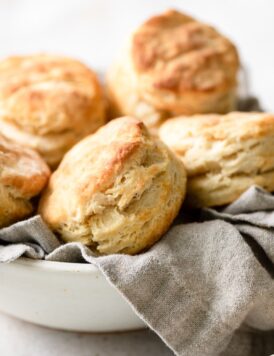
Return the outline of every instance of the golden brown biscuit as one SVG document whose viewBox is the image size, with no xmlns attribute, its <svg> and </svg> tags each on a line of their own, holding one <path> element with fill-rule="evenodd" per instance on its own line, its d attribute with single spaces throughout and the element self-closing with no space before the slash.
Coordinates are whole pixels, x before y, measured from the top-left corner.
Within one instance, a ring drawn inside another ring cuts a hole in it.
<svg viewBox="0 0 274 356">
<path fill-rule="evenodd" d="M 222 205 L 230 203 L 236 199 L 254 183 L 270 191 L 274 191 L 274 115 L 265 113 L 246 113 L 234 112 L 226 115 L 198 115 L 190 117 L 180 117 L 168 120 L 161 127 L 159 131 L 160 138 L 181 158 L 186 168 L 188 177 L 187 192 L 187 199 L 190 204 L 197 207 Z"/>
<path fill-rule="evenodd" d="M 31 214 L 33 210 L 33 206 L 30 199 L 39 194 L 46 184 L 50 174 L 49 169 L 46 164 L 38 154 L 32 150 L 13 143 L 0 135 L 0 195 L 1 199 L 0 210 L 0 227 L 6 226 L 26 217 Z"/>
<path fill-rule="evenodd" d="M 186 181 L 186 175 L 182 162 L 160 141 L 152 138 L 141 121 L 128 117 L 124 117 L 112 121 L 80 142 L 67 153 L 57 170 L 53 174 L 40 202 L 39 211 L 51 229 L 67 242 L 76 241 L 84 243 L 100 254 L 125 253 L 133 254 L 147 248 L 160 238 L 168 228 L 177 214 L 184 198 Z"/>
<path fill-rule="evenodd" d="M 143 120 L 150 129 L 156 129 L 165 118 L 183 114 L 208 113 L 212 112 L 225 113 L 235 108 L 235 98 L 236 78 L 239 65 L 237 50 L 231 42 L 213 28 L 177 11 L 171 10 L 157 16 L 153 17 L 140 26 L 132 35 L 126 47 L 122 52 L 120 57 L 110 70 L 108 78 L 108 91 L 114 117 L 121 114 L 132 115 Z"/>
<path fill-rule="evenodd" d="M 13 140 L 36 150 L 40 153 L 50 166 L 55 167 L 61 160 L 65 152 L 83 137 L 93 132 L 105 122 L 105 108 L 102 90 L 95 74 L 80 62 L 69 58 L 46 55 L 34 55 L 30 56 L 12 57 L 0 61 L 0 128 L 2 133 Z"/>
</svg>

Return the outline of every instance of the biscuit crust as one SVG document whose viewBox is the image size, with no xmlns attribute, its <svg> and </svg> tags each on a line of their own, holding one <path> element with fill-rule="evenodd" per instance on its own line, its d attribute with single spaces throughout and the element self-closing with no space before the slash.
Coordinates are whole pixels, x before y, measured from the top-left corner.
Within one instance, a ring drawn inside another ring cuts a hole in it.
<svg viewBox="0 0 274 356">
<path fill-rule="evenodd" d="M 160 137 L 182 160 L 186 168 L 188 177 L 187 194 L 187 200 L 191 205 L 196 207 L 224 205 L 233 201 L 252 185 L 256 184 L 270 191 L 274 191 L 274 115 L 265 113 L 248 113 L 235 112 L 225 115 L 197 115 L 190 117 L 180 117 L 168 120 L 162 126 L 159 131 Z"/>
<path fill-rule="evenodd" d="M 45 186 L 49 177 L 50 173 L 49 169 L 46 164 L 37 153 L 27 148 L 24 148 L 8 140 L 0 134 L 0 194 L 1 198 L 0 211 L 0 227 L 6 226 L 30 215 L 33 210 L 33 206 L 30 200 L 35 196 L 38 195 Z"/>
<path fill-rule="evenodd" d="M 110 71 L 108 80 L 109 94 L 112 103 L 114 114 L 122 113 L 135 115 L 144 121 L 149 128 L 155 128 L 168 117 L 184 114 L 207 113 L 214 112 L 225 113 L 235 108 L 235 90 L 237 83 L 237 73 L 239 66 L 239 60 L 236 48 L 228 39 L 211 27 L 177 11 L 170 10 L 162 14 L 151 18 L 142 25 L 134 32 L 120 57 Z"/>
<path fill-rule="evenodd" d="M 160 141 L 152 138 L 141 121 L 128 117 L 113 120 L 93 134 L 83 140 L 67 153 L 57 170 L 53 174 L 40 202 L 39 211 L 51 229 L 67 242 L 78 241 L 87 245 L 99 254 L 123 253 L 133 254 L 147 248 L 160 238 L 169 227 L 179 210 L 185 195 L 186 175 L 183 165 L 167 147 Z"/>
<path fill-rule="evenodd" d="M 105 105 L 102 90 L 95 73 L 79 62 L 70 58 L 40 54 L 39 55 L 10 57 L 0 61 L 0 128 L 3 134 L 11 139 L 38 151 L 51 166 L 56 166 L 69 148 L 83 137 L 93 132 L 105 122 Z"/>
</svg>

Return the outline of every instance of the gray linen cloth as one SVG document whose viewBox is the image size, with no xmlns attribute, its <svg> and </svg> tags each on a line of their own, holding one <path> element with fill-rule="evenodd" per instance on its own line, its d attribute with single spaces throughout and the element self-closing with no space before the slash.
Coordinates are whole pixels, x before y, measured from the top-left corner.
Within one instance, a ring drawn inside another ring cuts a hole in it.
<svg viewBox="0 0 274 356">
<path fill-rule="evenodd" d="M 136 256 L 116 255 L 97 257 L 86 247 L 79 243 L 61 244 L 38 215 L 0 230 L 0 262 L 11 262 L 22 255 L 37 259 L 45 258 L 50 261 L 77 262 L 86 262 L 95 264 L 112 284 L 116 287 L 150 328 L 155 331 L 176 355 L 195 356 L 213 356 L 217 355 L 234 356 L 267 356 L 274 352 L 274 334 L 269 331 L 274 327 L 274 197 L 260 188 L 252 187 L 236 201 L 221 211 L 210 209 L 203 210 L 200 215 L 200 222 L 182 223 L 184 216 L 183 208 L 176 223 L 162 239 L 147 251 Z"/>
</svg>

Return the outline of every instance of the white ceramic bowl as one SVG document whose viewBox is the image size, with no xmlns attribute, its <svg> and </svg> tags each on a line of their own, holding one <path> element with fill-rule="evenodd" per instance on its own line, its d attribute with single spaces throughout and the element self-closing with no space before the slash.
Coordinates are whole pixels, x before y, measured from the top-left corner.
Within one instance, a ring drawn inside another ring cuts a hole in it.
<svg viewBox="0 0 274 356">
<path fill-rule="evenodd" d="M 21 258 L 16 261 L 8 264 L 0 264 L 0 310 L 15 317 L 37 324 L 57 329 L 87 332 L 110 332 L 140 329 L 146 326 L 119 293 L 106 279 L 100 271 L 94 265 L 43 261 L 38 261 L 25 258 Z"/>
</svg>

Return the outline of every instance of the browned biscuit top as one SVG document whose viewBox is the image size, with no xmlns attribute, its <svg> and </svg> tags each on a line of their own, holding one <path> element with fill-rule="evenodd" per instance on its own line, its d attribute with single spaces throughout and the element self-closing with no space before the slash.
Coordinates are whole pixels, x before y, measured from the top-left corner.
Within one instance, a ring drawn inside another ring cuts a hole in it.
<svg viewBox="0 0 274 356">
<path fill-rule="evenodd" d="M 22 56 L 10 57 L 4 60 L 0 61 L 0 111 L 2 119 L 13 124 L 27 132 L 41 135 L 45 135 L 51 133 L 59 133 L 71 130 L 78 126 L 88 125 L 88 119 L 102 111 L 101 106 L 98 111 L 97 105 L 102 106 L 101 99 L 102 94 L 100 86 L 95 74 L 83 64 L 77 61 L 68 58 L 41 54 L 42 55 Z M 101 113 L 98 115 L 100 120 Z"/>
<path fill-rule="evenodd" d="M 145 76 L 147 86 L 149 84 L 156 89 L 167 90 L 177 92 L 189 90 L 209 91 L 217 88 L 235 85 L 236 73 L 239 65 L 239 61 L 237 51 L 234 45 L 225 37 L 219 33 L 213 28 L 177 11 L 170 10 L 160 15 L 153 17 L 147 21 L 133 34 L 131 51 L 134 65 L 139 75 Z"/>
<path fill-rule="evenodd" d="M 50 174 L 50 172 L 46 164 L 37 153 L 29 149 L 19 146 L 0 135 L 0 184 L 10 190 L 19 198 L 25 198 L 27 199 L 39 193 L 45 185 Z"/>
<path fill-rule="evenodd" d="M 110 121 L 110 122 L 95 133 L 82 140 L 67 153 L 58 168 L 53 174 L 40 202 L 39 211 L 49 226 L 66 242 L 77 241 L 88 245 L 98 253 L 136 253 L 150 246 L 163 235 L 168 228 L 178 212 L 185 194 L 186 177 L 183 165 L 162 142 L 152 137 L 142 122 L 129 116 Z"/>
</svg>

